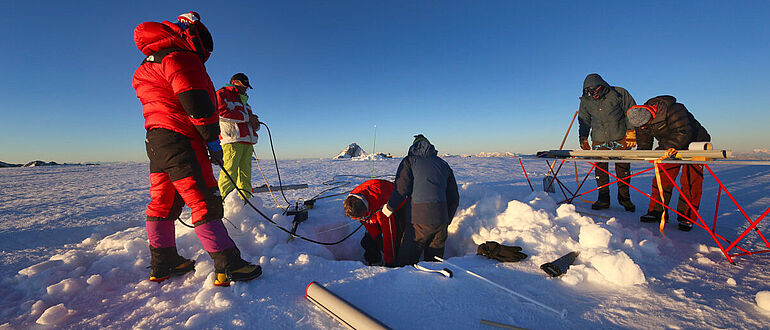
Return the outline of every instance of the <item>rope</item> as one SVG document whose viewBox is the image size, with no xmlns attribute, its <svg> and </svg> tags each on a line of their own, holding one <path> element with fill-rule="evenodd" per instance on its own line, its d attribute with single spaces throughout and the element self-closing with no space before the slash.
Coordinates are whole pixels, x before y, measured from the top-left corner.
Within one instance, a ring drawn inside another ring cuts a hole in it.
<svg viewBox="0 0 770 330">
<path fill-rule="evenodd" d="M 277 207 L 285 211 L 286 211 L 286 209 L 280 205 L 280 204 L 272 191 L 271 187 L 266 178 L 261 167 L 259 160 L 255 152 L 253 150 L 253 154 L 259 169 L 261 175 L 269 192 Z"/>
<path fill-rule="evenodd" d="M 235 231 L 236 231 L 240 234 L 233 234 L 233 236 L 243 236 L 243 232 L 233 224 L 230 220 L 223 216 L 222 219 L 231 225 Z M 176 219 L 186 227 L 193 229 L 195 229 L 195 225 L 190 225 L 185 222 L 180 217 Z"/>
<path fill-rule="evenodd" d="M 664 155 L 654 161 L 655 174 L 655 178 L 657 183 L 661 203 L 665 203 L 662 183 L 659 166 L 661 161 L 668 158 L 673 158 L 677 154 L 677 150 L 674 148 L 669 148 Z M 662 235 L 665 236 L 664 230 L 665 222 L 666 209 L 664 206 L 661 216 L 659 230 Z"/>
<path fill-rule="evenodd" d="M 328 245 L 326 246 L 335 245 L 341 243 L 349 238 L 363 226 L 363 223 L 357 228 L 349 234 L 340 240 L 335 242 L 322 242 L 315 240 L 293 233 L 289 230 L 281 226 L 254 206 L 246 196 L 243 190 L 237 187 L 236 186 L 236 190 L 242 198 L 247 205 L 248 205 L 261 216 L 266 220 L 272 224 L 277 228 L 285 232 L 295 238 L 297 238 L 313 243 L 321 245 Z M 230 180 L 233 180 L 230 174 L 224 167 L 222 163 L 217 161 L 217 164 Z"/>
<path fill-rule="evenodd" d="M 321 234 L 337 230 L 342 228 L 349 227 L 351 224 L 358 223 L 360 222 L 356 220 L 352 220 L 354 221 L 349 221 L 343 225 L 329 229 L 324 231 L 318 232 L 315 234 Z"/>
<path fill-rule="evenodd" d="M 281 192 L 281 194 L 288 205 L 291 205 L 291 202 L 289 202 L 284 193 L 283 188 L 282 182 L 279 169 L 277 163 L 277 157 L 276 157 L 273 143 L 271 131 L 268 125 L 267 126 L 264 122 L 260 122 L 261 125 L 265 126 L 268 132 L 269 139 L 272 153 L 279 183 L 279 187 Z"/>
<path fill-rule="evenodd" d="M 369 176 L 349 174 L 340 174 L 332 176 L 332 179 L 322 182 L 323 185 L 333 186 L 323 190 L 311 198 L 310 200 L 316 200 L 328 198 L 343 195 L 350 193 L 353 189 L 342 192 L 330 195 L 320 196 L 326 192 L 341 188 L 352 184 L 352 182 L 348 180 L 340 180 L 339 177 L 363 178 L 366 179 L 383 178 L 396 177 L 393 175 L 389 175 Z"/>
<path fill-rule="evenodd" d="M 262 217 L 279 229 L 289 234 L 293 238 L 298 238 L 313 243 L 321 245 L 335 245 L 341 243 L 347 239 L 360 229 L 363 225 L 363 222 L 352 232 L 337 242 L 321 242 L 293 233 L 289 230 L 281 226 L 263 213 L 253 205 L 247 197 L 243 190 L 236 185 L 235 189 L 239 194 L 247 205 L 248 205 Z M 338 181 L 337 177 L 350 177 L 371 178 L 394 177 L 394 175 L 382 175 L 375 177 L 356 175 L 335 175 L 332 179 L 322 183 L 325 185 L 334 185 L 334 186 L 323 190 L 309 200 L 317 200 L 347 194 L 352 190 L 347 191 L 325 196 L 321 196 L 323 193 L 350 185 L 353 182 L 347 181 Z M 259 123 L 267 128 L 272 153 L 279 183 L 281 194 L 288 205 L 291 205 L 284 193 L 280 172 L 278 167 L 270 127 L 263 122 Z M 255 152 L 252 152 L 257 162 L 258 167 L 268 189 L 274 201 L 278 207 L 285 211 L 286 209 L 282 207 L 273 193 L 267 181 Z M 217 162 L 217 164 L 230 180 L 234 182 L 233 178 L 221 163 Z M 320 234 L 348 226 L 355 222 L 351 222 L 342 226 L 318 233 Z M 299 202 L 304 200 L 298 199 Z"/>
</svg>

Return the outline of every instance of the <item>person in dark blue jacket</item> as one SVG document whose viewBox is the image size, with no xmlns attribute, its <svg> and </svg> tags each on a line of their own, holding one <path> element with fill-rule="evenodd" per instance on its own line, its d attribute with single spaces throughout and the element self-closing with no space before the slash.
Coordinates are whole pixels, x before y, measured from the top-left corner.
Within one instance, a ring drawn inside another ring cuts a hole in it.
<svg viewBox="0 0 770 330">
<path fill-rule="evenodd" d="M 445 244 L 448 234 L 448 227 L 457 210 L 459 203 L 459 194 L 456 181 L 452 170 L 448 164 L 438 156 L 435 147 L 421 134 L 417 134 L 409 150 L 408 154 L 401 162 L 397 171 L 395 183 L 395 188 L 388 201 L 383 207 L 382 212 L 387 216 L 409 197 L 405 230 L 396 263 L 401 266 L 419 263 L 420 254 L 424 254 L 424 261 L 435 261 L 434 256 L 443 257 Z"/>
</svg>

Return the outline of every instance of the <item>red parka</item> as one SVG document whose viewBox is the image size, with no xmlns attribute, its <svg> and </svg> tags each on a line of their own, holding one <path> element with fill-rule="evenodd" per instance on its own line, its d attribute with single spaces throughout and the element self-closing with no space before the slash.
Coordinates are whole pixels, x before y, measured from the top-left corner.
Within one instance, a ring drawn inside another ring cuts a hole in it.
<svg viewBox="0 0 770 330">
<path fill-rule="evenodd" d="M 396 210 L 393 211 L 394 214 L 387 218 L 383 213 L 379 211 L 387 202 L 395 187 L 394 183 L 386 180 L 372 179 L 364 182 L 352 190 L 350 194 L 358 195 L 366 199 L 368 207 L 367 220 L 363 223 L 370 236 L 375 239 L 381 232 L 383 240 L 383 247 L 384 261 L 386 265 L 394 265 L 395 261 L 397 232 L 396 223 L 394 217 Z"/>
<path fill-rule="evenodd" d="M 160 22 L 146 22 L 139 25 L 134 32 L 135 43 L 143 54 L 149 56 L 162 50 L 177 49 L 162 58 L 161 63 L 143 63 L 135 72 L 132 83 L 143 106 L 143 115 L 145 119 L 145 127 L 148 131 L 154 128 L 163 128 L 180 133 L 194 140 L 202 140 L 209 142 L 218 139 L 219 129 L 215 106 L 216 98 L 213 85 L 203 65 L 210 53 L 196 47 L 196 35 L 191 34 L 192 28 L 184 29 L 178 25 L 168 21 Z M 196 24 L 199 32 L 207 32 L 202 24 Z"/>
</svg>

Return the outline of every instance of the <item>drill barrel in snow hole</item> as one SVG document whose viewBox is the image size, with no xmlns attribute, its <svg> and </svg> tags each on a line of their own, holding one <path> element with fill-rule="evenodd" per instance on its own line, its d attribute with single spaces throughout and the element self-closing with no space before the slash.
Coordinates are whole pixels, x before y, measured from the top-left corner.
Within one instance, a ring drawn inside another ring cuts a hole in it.
<svg viewBox="0 0 770 330">
<path fill-rule="evenodd" d="M 329 314 L 342 324 L 352 329 L 389 329 L 386 325 L 356 307 L 314 281 L 307 286 L 305 297 L 313 303 Z"/>
</svg>

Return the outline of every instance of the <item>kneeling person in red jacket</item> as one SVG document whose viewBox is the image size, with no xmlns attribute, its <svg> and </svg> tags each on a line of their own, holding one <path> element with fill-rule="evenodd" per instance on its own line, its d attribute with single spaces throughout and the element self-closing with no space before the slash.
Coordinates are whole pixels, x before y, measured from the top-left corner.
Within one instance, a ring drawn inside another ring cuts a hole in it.
<svg viewBox="0 0 770 330">
<path fill-rule="evenodd" d="M 373 179 L 365 182 L 353 189 L 343 202 L 343 207 L 347 216 L 363 223 L 367 231 L 360 243 L 365 250 L 364 258 L 369 265 L 379 264 L 382 259 L 381 250 L 384 257 L 384 265 L 389 266 L 395 266 L 395 260 L 399 247 L 404 225 L 404 218 L 400 208 L 389 217 L 384 215 L 380 210 L 387 201 L 395 187 L 393 183 L 387 180 Z"/>
</svg>

